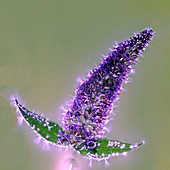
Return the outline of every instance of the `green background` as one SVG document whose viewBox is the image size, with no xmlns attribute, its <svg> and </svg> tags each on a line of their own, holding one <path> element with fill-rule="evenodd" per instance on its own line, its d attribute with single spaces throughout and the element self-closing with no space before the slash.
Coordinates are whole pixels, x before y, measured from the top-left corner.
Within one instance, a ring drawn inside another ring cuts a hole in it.
<svg viewBox="0 0 170 170">
<path fill-rule="evenodd" d="M 86 76 L 89 70 L 95 67 L 100 61 L 101 53 L 108 54 L 108 49 L 116 41 L 120 42 L 133 35 L 133 32 L 138 32 L 142 30 L 146 27 L 152 27 L 156 33 L 153 40 L 140 60 L 135 68 L 137 74 L 130 76 L 134 80 L 126 86 L 127 93 L 123 93 L 116 109 L 116 115 L 115 120 L 110 123 L 109 127 L 111 132 L 106 134 L 107 137 L 127 142 L 136 142 L 146 139 L 146 144 L 133 152 L 129 152 L 128 157 L 120 157 L 109 159 L 110 167 L 105 168 L 104 162 L 94 162 L 92 170 L 112 169 L 127 170 L 170 170 L 169 154 L 170 148 L 170 89 L 170 21 L 170 1 L 164 0 L 160 1 L 156 0 L 138 1 L 140 0 L 74 0 L 70 1 L 60 0 L 0 0 L 0 169 L 3 170 L 48 170 L 66 170 L 65 166 L 68 162 L 67 160 L 72 154 L 71 150 L 67 151 L 53 147 L 47 152 L 43 151 L 40 147 L 34 144 L 33 140 L 35 136 L 24 122 L 22 128 L 17 126 L 17 118 L 14 108 L 11 108 L 7 99 L 12 94 L 18 93 L 27 104 L 27 108 L 39 111 L 51 119 L 57 122 L 61 122 L 61 110 L 58 108 L 74 95 L 74 90 L 78 85 L 75 78 Z M 83 159 L 81 156 L 76 156 L 81 170 L 88 170 L 88 160 Z"/>
</svg>

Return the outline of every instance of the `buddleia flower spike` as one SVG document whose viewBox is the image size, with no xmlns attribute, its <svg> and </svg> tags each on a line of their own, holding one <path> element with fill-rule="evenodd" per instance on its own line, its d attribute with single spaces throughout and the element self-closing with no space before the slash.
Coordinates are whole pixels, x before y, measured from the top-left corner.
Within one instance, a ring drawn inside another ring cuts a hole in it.
<svg viewBox="0 0 170 170">
<path fill-rule="evenodd" d="M 111 48 L 111 52 L 103 58 L 100 64 L 95 69 L 91 70 L 86 79 L 78 87 L 75 92 L 75 97 L 70 102 L 68 109 L 63 114 L 62 125 L 58 125 L 57 123 L 50 121 L 35 113 L 29 111 L 19 103 L 19 101 L 15 98 L 13 99 L 14 105 L 20 113 L 20 120 L 24 119 L 26 123 L 33 128 L 37 135 L 47 143 L 51 143 L 60 146 L 71 146 L 79 153 L 86 158 L 94 160 L 106 160 L 112 156 L 126 155 L 128 151 L 134 150 L 144 143 L 144 142 L 132 144 L 115 140 L 105 138 L 106 125 L 108 124 L 111 114 L 111 112 L 116 102 L 119 98 L 119 94 L 122 92 L 124 83 L 128 82 L 128 74 L 133 71 L 133 65 L 135 65 L 139 56 L 141 56 L 153 36 L 153 29 L 148 28 L 136 34 L 131 38 L 118 44 Z"/>
</svg>

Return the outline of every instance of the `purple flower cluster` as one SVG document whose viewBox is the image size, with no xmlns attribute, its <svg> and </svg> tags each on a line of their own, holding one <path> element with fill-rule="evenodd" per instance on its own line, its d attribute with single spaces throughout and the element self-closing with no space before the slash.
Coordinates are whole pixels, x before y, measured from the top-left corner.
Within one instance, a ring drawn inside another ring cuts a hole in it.
<svg viewBox="0 0 170 170">
<path fill-rule="evenodd" d="M 108 123 L 109 116 L 114 104 L 123 88 L 123 83 L 128 81 L 128 75 L 131 70 L 132 72 L 132 67 L 136 62 L 139 55 L 140 57 L 153 36 L 153 32 L 152 29 L 146 29 L 138 34 L 136 34 L 130 39 L 120 43 L 112 48 L 112 50 L 101 62 L 98 67 L 90 72 L 86 80 L 82 83 L 80 85 L 76 91 L 75 98 L 71 101 L 70 108 L 66 113 L 64 113 L 63 119 L 64 129 L 70 136 L 71 144 L 78 143 L 86 140 L 90 140 L 96 138 L 101 138 L 105 131 L 106 124 Z"/>
</svg>

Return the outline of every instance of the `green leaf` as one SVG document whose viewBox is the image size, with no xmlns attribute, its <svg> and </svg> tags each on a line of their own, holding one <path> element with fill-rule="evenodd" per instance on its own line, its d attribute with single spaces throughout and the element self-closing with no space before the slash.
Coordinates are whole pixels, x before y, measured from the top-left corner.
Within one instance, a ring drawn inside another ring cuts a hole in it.
<svg viewBox="0 0 170 170">
<path fill-rule="evenodd" d="M 99 160 L 107 159 L 112 156 L 114 156 L 112 157 L 122 155 L 126 156 L 127 152 L 133 150 L 137 148 L 141 145 L 145 143 L 143 142 L 135 144 L 132 144 L 120 142 L 116 140 L 111 140 L 104 138 L 102 139 L 92 140 L 87 142 L 87 141 L 82 143 L 79 145 L 74 147 L 76 150 L 77 151 L 83 156 L 90 159 Z"/>
<path fill-rule="evenodd" d="M 48 120 L 44 118 L 44 117 L 32 112 L 31 112 L 24 107 L 15 99 L 15 104 L 17 108 L 17 110 L 19 110 L 20 115 L 19 119 L 24 119 L 28 125 L 32 127 L 37 134 L 41 137 L 46 140 L 46 142 L 55 144 L 60 145 L 62 145 L 61 140 L 59 142 L 58 138 L 60 137 L 59 133 L 64 132 L 62 128 L 57 124 L 54 122 Z"/>
</svg>

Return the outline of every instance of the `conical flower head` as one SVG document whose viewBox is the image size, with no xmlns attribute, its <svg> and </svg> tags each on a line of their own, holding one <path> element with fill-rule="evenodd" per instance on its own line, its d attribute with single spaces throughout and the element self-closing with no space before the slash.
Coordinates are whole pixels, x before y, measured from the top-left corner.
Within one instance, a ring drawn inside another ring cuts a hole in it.
<svg viewBox="0 0 170 170">
<path fill-rule="evenodd" d="M 126 82 L 128 79 L 128 75 L 132 70 L 132 66 L 136 64 L 138 56 L 141 56 L 146 47 L 153 37 L 153 33 L 152 29 L 146 29 L 140 33 L 136 34 L 131 38 L 118 44 L 119 45 L 114 46 L 109 54 L 104 57 L 99 66 L 90 72 L 86 80 L 76 89 L 75 96 L 71 102 L 69 110 L 64 114 L 63 118 L 64 126 L 64 130 L 70 134 L 71 139 L 71 143 L 77 143 L 81 142 L 85 140 L 89 140 L 102 137 L 105 132 L 105 128 L 109 118 L 110 113 L 113 108 L 114 104 L 123 88 L 123 82 Z"/>
</svg>

